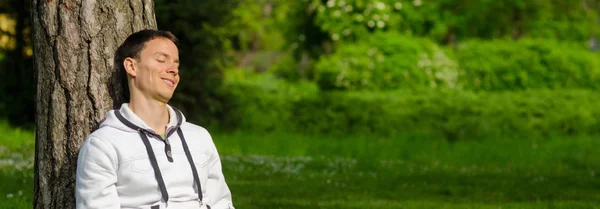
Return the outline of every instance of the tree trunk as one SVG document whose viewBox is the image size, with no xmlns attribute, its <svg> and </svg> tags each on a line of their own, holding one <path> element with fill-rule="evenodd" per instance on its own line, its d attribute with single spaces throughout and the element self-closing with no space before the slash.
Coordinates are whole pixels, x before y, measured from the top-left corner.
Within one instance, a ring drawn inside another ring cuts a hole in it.
<svg viewBox="0 0 600 209">
<path fill-rule="evenodd" d="M 119 44 L 132 32 L 147 28 L 156 28 L 153 0 L 106 0 L 102 1 L 92 0 L 32 0 L 32 13 L 34 64 L 36 75 L 36 134 L 34 208 L 58 208 L 65 209 L 74 208 L 74 194 L 76 161 L 80 146 L 85 138 L 99 123 L 104 118 L 106 111 L 119 105 L 123 100 L 122 89 L 117 85 L 119 74 L 113 70 L 113 55 Z"/>
</svg>

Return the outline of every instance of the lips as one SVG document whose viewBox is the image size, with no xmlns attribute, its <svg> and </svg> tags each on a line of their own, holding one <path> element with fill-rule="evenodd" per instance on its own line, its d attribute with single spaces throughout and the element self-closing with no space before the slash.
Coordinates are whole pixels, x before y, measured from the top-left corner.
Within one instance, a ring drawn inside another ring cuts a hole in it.
<svg viewBox="0 0 600 209">
<path fill-rule="evenodd" d="M 163 81 L 168 85 L 172 87 L 176 86 L 175 85 L 175 81 L 171 79 L 166 78 L 162 78 Z"/>
</svg>

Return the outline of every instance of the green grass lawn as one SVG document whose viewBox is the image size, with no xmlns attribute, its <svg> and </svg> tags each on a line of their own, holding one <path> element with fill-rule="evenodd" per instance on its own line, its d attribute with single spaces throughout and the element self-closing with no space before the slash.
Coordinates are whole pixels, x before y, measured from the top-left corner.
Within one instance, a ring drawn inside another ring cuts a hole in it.
<svg viewBox="0 0 600 209">
<path fill-rule="evenodd" d="M 0 149 L 0 208 L 12 209 L 13 208 L 32 208 L 33 194 L 33 178 L 34 134 L 33 132 L 25 130 L 10 128 L 5 121 L 0 120 Z"/>
<path fill-rule="evenodd" d="M 596 137 L 585 137 L 534 139 L 488 140 L 449 142 L 418 137 L 402 136 L 387 138 L 356 136 L 344 138 L 305 136 L 284 133 L 265 135 L 252 134 L 248 132 L 224 133 L 213 131 L 213 136 L 222 157 L 223 168 L 237 208 L 251 209 L 265 208 L 274 209 L 325 208 L 329 209 L 366 208 L 600 208 L 600 157 L 600 139 Z M 0 208 L 31 208 L 33 184 L 33 133 L 9 128 L 4 124 L 0 124 L 0 142 Z"/>
</svg>

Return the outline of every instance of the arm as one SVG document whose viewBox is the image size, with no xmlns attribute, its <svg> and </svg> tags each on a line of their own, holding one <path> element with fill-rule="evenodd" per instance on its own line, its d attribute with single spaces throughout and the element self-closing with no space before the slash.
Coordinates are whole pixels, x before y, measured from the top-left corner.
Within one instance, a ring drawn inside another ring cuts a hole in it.
<svg viewBox="0 0 600 209">
<path fill-rule="evenodd" d="M 213 149 L 213 155 L 207 165 L 208 171 L 207 189 L 206 187 L 208 201 L 207 204 L 211 205 L 211 209 L 234 209 L 232 201 L 231 193 L 225 181 L 225 178 L 222 172 L 222 167 L 219 155 L 216 147 L 212 143 Z"/>
<path fill-rule="evenodd" d="M 91 137 L 84 142 L 81 148 L 78 156 L 76 176 L 76 189 L 75 193 L 76 199 L 76 209 L 94 209 L 98 208 L 107 209 L 115 209 L 120 208 L 119 201 L 115 185 L 117 181 L 116 169 L 117 165 L 116 154 L 112 148 L 105 142 L 97 138 Z"/>
</svg>

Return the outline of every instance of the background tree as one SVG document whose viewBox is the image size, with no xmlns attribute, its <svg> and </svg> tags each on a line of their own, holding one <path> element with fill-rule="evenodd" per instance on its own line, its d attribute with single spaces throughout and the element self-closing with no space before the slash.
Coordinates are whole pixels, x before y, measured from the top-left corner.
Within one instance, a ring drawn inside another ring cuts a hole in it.
<svg viewBox="0 0 600 209">
<path fill-rule="evenodd" d="M 90 1 L 84 0 L 62 1 L 46 1 L 32 0 L 32 13 L 34 65 L 36 70 L 36 139 L 34 208 L 74 208 L 74 179 L 77 155 L 80 146 L 84 139 L 103 118 L 106 111 L 123 102 L 122 91 L 116 83 L 119 75 L 113 70 L 113 54 L 120 43 L 132 32 L 147 28 L 156 28 L 153 0 L 111 1 Z"/>
<path fill-rule="evenodd" d="M 31 127 L 34 119 L 34 97 L 33 72 L 31 54 L 31 37 L 30 16 L 30 0 L 0 0 L 0 77 L 5 79 L 0 84 L 0 98 L 11 98 L 0 101 L 0 117 L 7 118 L 13 125 Z M 19 91 L 19 95 L 14 93 Z"/>
</svg>

